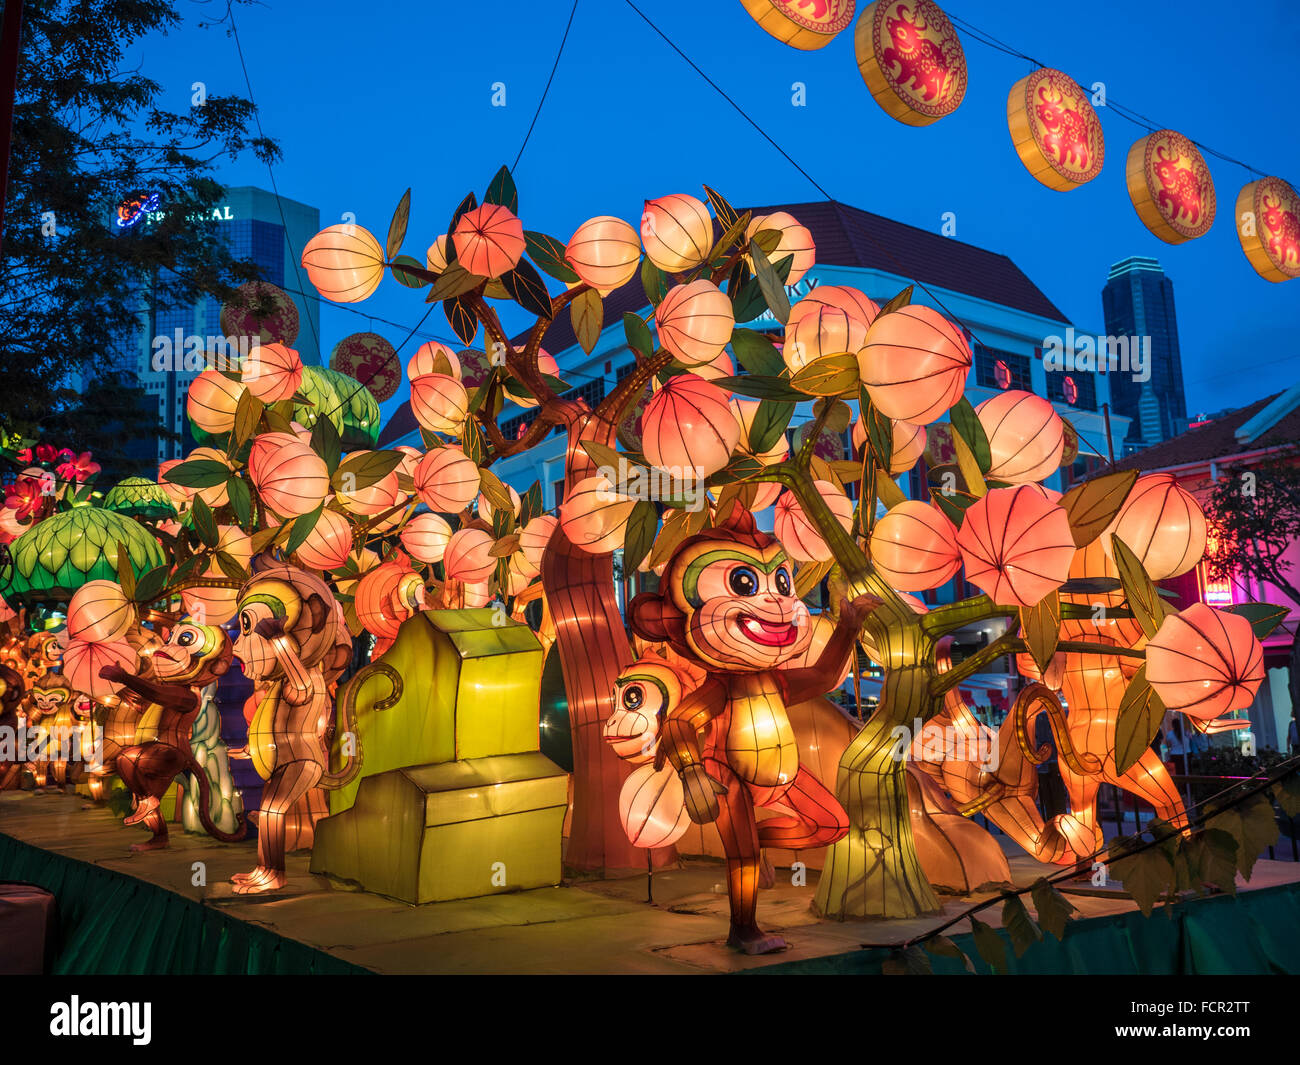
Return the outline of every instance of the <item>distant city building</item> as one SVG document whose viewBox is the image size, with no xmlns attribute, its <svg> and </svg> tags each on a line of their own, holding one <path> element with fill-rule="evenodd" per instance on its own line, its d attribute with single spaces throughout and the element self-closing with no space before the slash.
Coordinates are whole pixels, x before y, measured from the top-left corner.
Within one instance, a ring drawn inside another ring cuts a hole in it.
<svg viewBox="0 0 1300 1065">
<path fill-rule="evenodd" d="M 1112 266 L 1102 293 L 1103 315 L 1107 338 L 1123 338 L 1146 346 L 1150 373 L 1147 381 L 1134 380 L 1132 375 L 1116 375 L 1111 388 L 1112 410 L 1132 420 L 1124 451 L 1131 451 L 1169 439 L 1185 430 L 1188 424 L 1172 281 L 1164 273 L 1156 259 L 1130 256 Z"/>
</svg>

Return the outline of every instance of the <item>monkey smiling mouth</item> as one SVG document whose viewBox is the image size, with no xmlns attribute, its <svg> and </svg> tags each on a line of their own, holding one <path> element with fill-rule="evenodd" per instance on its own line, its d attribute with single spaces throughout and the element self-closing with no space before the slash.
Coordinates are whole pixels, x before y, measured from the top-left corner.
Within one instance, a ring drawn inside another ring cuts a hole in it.
<svg viewBox="0 0 1300 1065">
<path fill-rule="evenodd" d="M 797 637 L 796 625 L 787 622 L 771 623 L 749 614 L 742 614 L 739 618 L 741 629 L 752 641 L 766 646 L 785 647 L 793 643 Z"/>
</svg>

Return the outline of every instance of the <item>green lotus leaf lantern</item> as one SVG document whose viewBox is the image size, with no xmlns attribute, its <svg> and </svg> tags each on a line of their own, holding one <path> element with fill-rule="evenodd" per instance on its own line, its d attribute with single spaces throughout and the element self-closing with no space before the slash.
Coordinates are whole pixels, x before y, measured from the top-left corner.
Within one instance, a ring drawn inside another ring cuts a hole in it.
<svg viewBox="0 0 1300 1065">
<path fill-rule="evenodd" d="M 128 477 L 121 481 L 106 494 L 102 508 L 132 517 L 150 520 L 173 519 L 177 517 L 176 509 L 162 487 L 154 481 L 140 477 Z"/>
<path fill-rule="evenodd" d="M 310 429 L 321 415 L 327 416 L 334 426 L 341 439 L 345 428 L 343 409 L 346 392 L 341 396 L 335 387 L 332 371 L 319 366 L 310 365 L 304 367 L 303 377 L 298 392 L 311 403 L 295 405 L 293 412 L 293 420 Z"/>
<path fill-rule="evenodd" d="M 379 404 L 371 392 L 351 376 L 331 368 L 320 368 L 321 373 L 327 376 L 339 398 L 343 423 L 340 439 L 345 450 L 361 450 L 373 448 L 377 442 L 381 426 Z"/>
</svg>

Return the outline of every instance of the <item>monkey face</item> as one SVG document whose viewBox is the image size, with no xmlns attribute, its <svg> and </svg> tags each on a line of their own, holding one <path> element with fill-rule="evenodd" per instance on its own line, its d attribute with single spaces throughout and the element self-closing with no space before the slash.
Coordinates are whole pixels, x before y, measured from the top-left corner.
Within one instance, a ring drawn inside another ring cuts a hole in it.
<svg viewBox="0 0 1300 1065">
<path fill-rule="evenodd" d="M 218 627 L 185 622 L 173 627 L 166 644 L 156 650 L 151 657 L 154 674 L 160 679 L 175 683 L 184 683 L 193 686 L 204 686 L 227 671 L 231 655 L 230 642 L 224 631 Z"/>
<path fill-rule="evenodd" d="M 68 689 L 62 688 L 41 689 L 33 689 L 32 698 L 34 708 L 43 715 L 54 713 L 67 702 L 71 693 Z"/>
<path fill-rule="evenodd" d="M 660 660 L 643 659 L 630 665 L 615 682 L 614 697 L 615 709 L 605 723 L 603 734 L 605 740 L 619 757 L 633 764 L 640 764 L 651 761 L 657 748 L 660 718 L 680 702 L 682 695 L 682 683 L 675 671 Z"/>
<path fill-rule="evenodd" d="M 267 620 L 279 620 L 283 622 L 284 614 L 264 599 L 243 604 L 239 614 L 239 633 L 234 644 L 234 654 L 240 661 L 247 676 L 253 680 L 271 679 L 281 672 L 271 639 L 257 632 L 259 624 Z"/>
</svg>

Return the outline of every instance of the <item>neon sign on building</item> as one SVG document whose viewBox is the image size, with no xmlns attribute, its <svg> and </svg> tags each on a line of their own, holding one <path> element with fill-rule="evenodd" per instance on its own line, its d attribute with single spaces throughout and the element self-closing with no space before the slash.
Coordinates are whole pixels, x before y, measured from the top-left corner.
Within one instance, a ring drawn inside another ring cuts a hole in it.
<svg viewBox="0 0 1300 1065">
<path fill-rule="evenodd" d="M 159 193 L 141 194 L 123 201 L 117 208 L 116 226 L 121 229 L 132 228 L 159 206 Z"/>
</svg>

